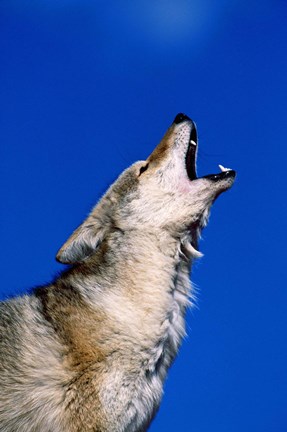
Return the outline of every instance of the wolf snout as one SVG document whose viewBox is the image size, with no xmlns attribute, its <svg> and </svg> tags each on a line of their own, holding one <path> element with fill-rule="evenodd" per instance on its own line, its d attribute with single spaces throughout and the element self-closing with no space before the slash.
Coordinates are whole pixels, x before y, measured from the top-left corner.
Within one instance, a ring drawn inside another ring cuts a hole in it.
<svg viewBox="0 0 287 432">
<path fill-rule="evenodd" d="M 181 123 L 185 121 L 192 121 L 187 115 L 183 113 L 178 113 L 180 114 L 177 114 L 173 122 L 173 123 L 177 124 Z"/>
<path fill-rule="evenodd" d="M 190 124 L 190 140 L 194 142 L 194 144 L 197 144 L 197 130 L 195 122 L 191 119 L 187 115 L 183 113 L 178 113 L 180 114 L 177 114 L 173 122 L 173 124 L 175 124 L 177 125 L 184 122 L 189 122 Z"/>
</svg>

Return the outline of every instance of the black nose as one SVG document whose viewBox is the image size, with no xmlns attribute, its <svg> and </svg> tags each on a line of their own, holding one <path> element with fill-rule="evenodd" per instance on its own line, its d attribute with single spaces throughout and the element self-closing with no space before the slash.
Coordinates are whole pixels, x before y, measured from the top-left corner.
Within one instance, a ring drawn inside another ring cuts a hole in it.
<svg viewBox="0 0 287 432">
<path fill-rule="evenodd" d="M 174 120 L 175 125 L 176 124 L 178 124 L 184 121 L 191 121 L 191 120 L 187 115 L 183 113 L 178 113 Z"/>
</svg>

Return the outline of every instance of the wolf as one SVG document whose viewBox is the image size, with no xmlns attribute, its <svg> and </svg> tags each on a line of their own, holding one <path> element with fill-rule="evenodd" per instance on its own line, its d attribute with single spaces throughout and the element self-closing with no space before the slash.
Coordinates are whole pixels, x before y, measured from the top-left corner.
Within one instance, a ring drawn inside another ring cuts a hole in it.
<svg viewBox="0 0 287 432">
<path fill-rule="evenodd" d="M 175 118 L 160 143 L 146 160 L 137 162 L 123 172 L 101 199 L 84 222 L 74 232 L 58 252 L 57 260 L 70 266 L 49 285 L 36 288 L 29 294 L 2 302 L 0 308 L 0 432 L 142 432 L 147 430 L 158 409 L 162 396 L 165 376 L 176 355 L 185 332 L 185 312 L 194 294 L 189 277 L 193 260 L 201 255 L 197 248 L 201 229 L 206 225 L 212 204 L 219 195 L 230 188 L 235 179 L 236 171 L 220 166 L 220 173 L 197 178 L 196 159 L 198 143 L 196 125 L 187 115 L 180 113 Z"/>
</svg>

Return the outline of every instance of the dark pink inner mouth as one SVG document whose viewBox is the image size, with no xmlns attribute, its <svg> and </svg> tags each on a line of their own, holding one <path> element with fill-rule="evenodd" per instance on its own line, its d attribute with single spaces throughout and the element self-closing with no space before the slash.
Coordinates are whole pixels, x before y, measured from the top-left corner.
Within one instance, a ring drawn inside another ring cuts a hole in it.
<svg viewBox="0 0 287 432">
<path fill-rule="evenodd" d="M 190 135 L 188 150 L 187 151 L 185 160 L 186 164 L 186 168 L 187 174 L 189 178 L 191 181 L 196 179 L 197 178 L 196 169 L 196 163 L 197 141 L 197 133 L 195 125 L 192 128 Z"/>
</svg>

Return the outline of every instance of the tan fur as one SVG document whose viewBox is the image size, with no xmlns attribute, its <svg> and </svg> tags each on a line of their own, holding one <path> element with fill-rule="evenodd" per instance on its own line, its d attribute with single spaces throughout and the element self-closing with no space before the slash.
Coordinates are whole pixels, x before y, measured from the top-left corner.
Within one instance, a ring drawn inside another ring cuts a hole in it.
<svg viewBox="0 0 287 432">
<path fill-rule="evenodd" d="M 161 162 L 167 157 L 169 148 L 170 148 L 170 141 L 172 141 L 173 133 L 175 125 L 172 125 L 167 131 L 163 138 L 159 144 L 154 150 L 150 156 L 149 156 L 148 160 L 150 163 L 154 163 L 156 165 L 160 165 Z"/>
<path fill-rule="evenodd" d="M 192 260 L 201 254 L 196 250 L 200 231 L 207 221 L 210 207 L 219 194 L 232 186 L 235 172 L 222 173 L 218 178 L 187 178 L 190 167 L 186 166 L 186 155 L 190 152 L 189 141 L 195 126 L 186 116 L 180 115 L 168 130 L 162 141 L 146 161 L 137 162 L 124 172 L 110 188 L 80 227 L 76 230 L 58 252 L 57 259 L 72 266 L 49 285 L 37 288 L 31 295 L 13 299 L 0 305 L 0 432 L 140 432 L 146 431 L 160 404 L 163 385 L 168 369 L 175 357 L 185 332 L 185 311 L 193 296 L 189 278 Z"/>
</svg>

